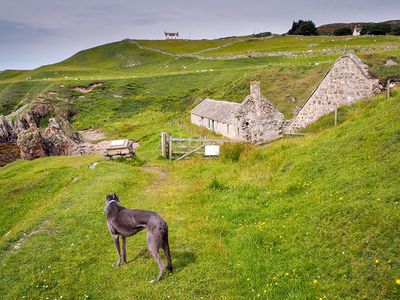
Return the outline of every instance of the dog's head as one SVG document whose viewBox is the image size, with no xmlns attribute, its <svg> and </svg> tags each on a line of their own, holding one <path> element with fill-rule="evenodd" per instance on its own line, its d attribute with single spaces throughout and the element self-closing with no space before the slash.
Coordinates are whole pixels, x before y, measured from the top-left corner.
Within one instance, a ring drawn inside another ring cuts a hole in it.
<svg viewBox="0 0 400 300">
<path fill-rule="evenodd" d="M 119 197 L 117 196 L 119 195 L 113 194 L 107 194 L 106 197 L 105 208 L 104 206 L 103 212 L 106 213 L 107 213 L 109 208 L 110 204 L 116 202 L 114 203 L 119 203 L 120 201 Z"/>
</svg>

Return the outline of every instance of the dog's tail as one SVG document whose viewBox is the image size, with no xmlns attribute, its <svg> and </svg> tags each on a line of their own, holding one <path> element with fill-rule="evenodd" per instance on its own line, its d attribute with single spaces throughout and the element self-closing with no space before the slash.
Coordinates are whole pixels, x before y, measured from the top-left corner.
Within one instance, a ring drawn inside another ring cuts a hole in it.
<svg viewBox="0 0 400 300">
<path fill-rule="evenodd" d="M 169 244 L 168 237 L 168 228 L 167 224 L 165 224 L 162 236 L 162 245 L 161 245 L 165 253 L 165 255 L 167 259 L 167 268 L 171 273 L 173 270 L 172 261 Z"/>
</svg>

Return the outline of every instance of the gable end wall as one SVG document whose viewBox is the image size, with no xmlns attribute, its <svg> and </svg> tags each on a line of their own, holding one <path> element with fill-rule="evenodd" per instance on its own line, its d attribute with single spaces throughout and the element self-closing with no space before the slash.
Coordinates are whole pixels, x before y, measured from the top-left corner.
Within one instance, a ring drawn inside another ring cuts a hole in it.
<svg viewBox="0 0 400 300">
<path fill-rule="evenodd" d="M 341 57 L 335 64 L 305 104 L 284 130 L 285 133 L 290 133 L 307 126 L 314 122 L 321 117 L 334 111 L 337 106 L 349 105 L 360 99 L 374 95 L 378 80 L 367 78 L 353 60 L 349 57 Z"/>
</svg>

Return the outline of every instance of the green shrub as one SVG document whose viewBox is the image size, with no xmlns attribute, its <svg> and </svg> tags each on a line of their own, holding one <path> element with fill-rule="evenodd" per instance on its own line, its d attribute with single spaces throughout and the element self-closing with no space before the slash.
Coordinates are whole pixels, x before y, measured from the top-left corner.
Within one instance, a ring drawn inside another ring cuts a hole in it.
<svg viewBox="0 0 400 300">
<path fill-rule="evenodd" d="M 304 36 L 318 35 L 318 31 L 313 21 L 309 20 L 299 20 L 298 22 L 294 22 L 293 20 L 292 27 L 287 34 L 291 35 L 306 35 Z"/>
<path fill-rule="evenodd" d="M 262 32 L 260 33 L 252 35 L 257 38 L 266 37 L 270 36 L 273 34 L 270 32 Z"/>
<path fill-rule="evenodd" d="M 400 24 L 396 24 L 398 25 L 393 25 L 391 30 L 390 34 L 398 36 L 400 35 Z"/>
<path fill-rule="evenodd" d="M 339 28 L 334 31 L 334 35 L 337 36 L 341 36 L 352 35 L 352 30 L 348 27 L 341 27 L 343 28 Z"/>
<path fill-rule="evenodd" d="M 391 26 L 390 24 L 380 23 L 368 23 L 370 24 L 366 24 L 361 31 L 361 35 L 367 35 L 365 34 L 376 35 L 385 35 L 391 32 Z"/>
</svg>

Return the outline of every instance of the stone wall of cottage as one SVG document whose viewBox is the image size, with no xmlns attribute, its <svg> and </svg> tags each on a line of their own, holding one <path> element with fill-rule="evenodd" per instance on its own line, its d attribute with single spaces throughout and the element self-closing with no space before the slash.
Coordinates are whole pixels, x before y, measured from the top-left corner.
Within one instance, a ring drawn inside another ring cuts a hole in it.
<svg viewBox="0 0 400 300">
<path fill-rule="evenodd" d="M 238 138 L 237 133 L 237 127 L 231 124 L 228 124 L 214 120 L 205 117 L 201 117 L 192 113 L 191 116 L 191 120 L 192 124 L 194 124 L 198 126 L 204 127 L 217 133 L 232 139 L 236 139 Z"/>
<path fill-rule="evenodd" d="M 362 98 L 370 97 L 376 93 L 379 84 L 377 79 L 368 78 L 361 70 L 357 64 L 349 57 L 345 56 L 338 60 L 308 100 L 298 113 L 288 124 L 284 129 L 284 133 L 292 133 L 311 124 L 324 115 L 331 113 L 338 107 L 345 105 L 349 105 Z"/>
<path fill-rule="evenodd" d="M 273 140 L 281 137 L 284 118 L 283 114 L 278 111 L 262 96 L 259 82 L 251 82 L 250 95 L 246 97 L 242 105 L 235 115 L 236 122 L 238 130 L 238 135 L 241 140 L 249 141 L 257 143 L 261 143 Z"/>
</svg>

